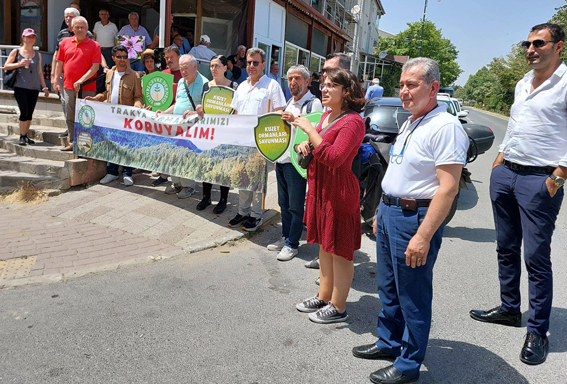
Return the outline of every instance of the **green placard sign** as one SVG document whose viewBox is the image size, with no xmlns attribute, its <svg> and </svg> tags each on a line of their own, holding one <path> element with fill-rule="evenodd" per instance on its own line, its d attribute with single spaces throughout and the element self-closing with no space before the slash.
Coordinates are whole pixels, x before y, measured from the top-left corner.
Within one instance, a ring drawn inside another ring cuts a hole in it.
<svg viewBox="0 0 567 384">
<path fill-rule="evenodd" d="M 291 128 L 290 124 L 282 119 L 280 113 L 270 113 L 258 117 L 258 124 L 254 129 L 255 140 L 258 151 L 269 161 L 275 161 L 285 153 L 289 146 L 291 138 Z"/>
<path fill-rule="evenodd" d="M 297 154 L 294 149 L 295 145 L 303 142 L 309 139 L 307 134 L 303 132 L 300 128 L 296 127 L 294 137 L 292 143 L 290 147 L 290 155 L 292 163 L 298 172 L 302 177 L 306 178 L 307 170 L 302 168 L 298 165 L 297 158 Z M 323 111 L 316 111 L 311 113 L 303 116 L 308 119 L 314 127 L 318 125 L 320 121 Z"/>
<path fill-rule="evenodd" d="M 224 86 L 211 86 L 203 95 L 202 105 L 205 113 L 208 114 L 231 114 L 235 111 L 230 106 L 232 102 L 234 94 L 234 89 Z"/>
<path fill-rule="evenodd" d="M 152 107 L 152 111 L 163 110 L 167 109 L 172 103 L 173 99 L 173 81 L 174 77 L 172 74 L 168 74 L 157 71 L 142 77 L 142 83 L 143 97 L 145 105 Z"/>
</svg>

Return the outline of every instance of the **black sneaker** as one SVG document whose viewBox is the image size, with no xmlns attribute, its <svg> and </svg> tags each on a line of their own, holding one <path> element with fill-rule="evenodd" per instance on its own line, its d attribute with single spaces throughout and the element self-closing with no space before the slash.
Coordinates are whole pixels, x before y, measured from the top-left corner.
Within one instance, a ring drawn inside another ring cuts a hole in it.
<svg viewBox="0 0 567 384">
<path fill-rule="evenodd" d="M 19 143 L 18 144 L 22 146 L 26 146 L 27 144 L 26 139 L 25 141 L 25 136 L 20 135 Z"/>
<path fill-rule="evenodd" d="M 233 219 L 229 221 L 228 226 L 230 227 L 234 227 L 246 220 L 250 219 L 250 215 L 244 216 L 237 214 Z"/>
<path fill-rule="evenodd" d="M 257 230 L 262 224 L 263 222 L 262 218 L 258 218 L 250 217 L 248 220 L 243 223 L 242 229 L 249 232 L 253 232 Z"/>
<path fill-rule="evenodd" d="M 35 144 L 35 141 L 29 138 L 27 134 L 25 135 L 24 136 L 26 143 L 32 145 L 30 144 Z"/>
<path fill-rule="evenodd" d="M 217 214 L 221 214 L 226 209 L 227 205 L 227 200 L 225 199 L 221 199 L 218 203 L 213 209 L 213 213 Z"/>
<path fill-rule="evenodd" d="M 347 320 L 348 316 L 346 311 L 342 312 L 343 313 L 338 312 L 334 305 L 330 301 L 326 306 L 320 309 L 315 312 L 308 315 L 310 320 L 317 323 L 322 324 L 327 324 L 332 323 L 343 322 Z"/>
<path fill-rule="evenodd" d="M 315 296 L 304 300 L 304 301 L 296 305 L 296 309 L 301 312 L 308 313 L 316 312 L 318 310 L 326 306 L 328 304 L 327 303 Z"/>
<path fill-rule="evenodd" d="M 207 208 L 206 207 L 212 204 L 211 201 L 210 197 L 206 196 L 204 196 L 200 202 L 198 204 L 196 208 L 199 212 Z"/>
<path fill-rule="evenodd" d="M 166 178 L 164 178 L 160 176 L 160 177 L 152 182 L 152 186 L 156 187 L 162 184 L 167 182 L 169 180 Z"/>
</svg>

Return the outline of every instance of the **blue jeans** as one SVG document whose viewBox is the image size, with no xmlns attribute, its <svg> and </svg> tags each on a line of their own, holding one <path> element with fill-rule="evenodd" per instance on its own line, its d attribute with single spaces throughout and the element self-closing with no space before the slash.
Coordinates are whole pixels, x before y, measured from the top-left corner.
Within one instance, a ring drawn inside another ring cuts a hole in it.
<svg viewBox="0 0 567 384">
<path fill-rule="evenodd" d="M 107 165 L 107 174 L 112 174 L 110 175 L 118 176 L 119 174 L 119 165 L 108 162 Z M 133 168 L 131 167 L 123 166 L 123 175 L 131 177 L 132 175 Z"/>
<path fill-rule="evenodd" d="M 378 292 L 382 305 L 382 309 L 378 317 L 377 333 L 379 338 L 376 344 L 382 351 L 398 356 L 393 365 L 401 372 L 410 376 L 418 375 L 420 367 L 424 359 L 430 333 L 432 310 L 432 291 L 433 269 L 442 240 L 444 224 L 441 225 L 432 238 L 425 265 L 414 268 L 406 266 L 406 257 L 404 253 L 410 240 L 416 233 L 427 212 L 428 207 L 421 207 L 415 211 L 403 210 L 399 207 L 387 205 L 380 201 L 377 219 L 377 272 Z"/>
<path fill-rule="evenodd" d="M 514 171 L 502 164 L 492 171 L 490 183 L 490 195 L 492 202 L 497 240 L 497 247 L 502 310 L 512 313 L 521 313 L 520 302 L 521 247 L 523 238 L 525 263 L 529 282 L 529 317 L 526 329 L 541 336 L 546 336 L 549 326 L 549 319 L 552 307 L 553 285 L 552 267 L 550 256 L 550 246 L 555 223 L 563 199 L 564 191 L 561 187 L 554 197 L 550 197 L 546 184 L 548 174 Z"/>
<path fill-rule="evenodd" d="M 282 236 L 286 238 L 286 245 L 294 249 L 298 248 L 303 229 L 303 220 L 306 189 L 306 180 L 297 171 L 292 163 L 283 163 L 285 164 L 276 163 L 276 173 L 278 192 L 278 203 L 281 209 L 282 227 Z"/>
</svg>

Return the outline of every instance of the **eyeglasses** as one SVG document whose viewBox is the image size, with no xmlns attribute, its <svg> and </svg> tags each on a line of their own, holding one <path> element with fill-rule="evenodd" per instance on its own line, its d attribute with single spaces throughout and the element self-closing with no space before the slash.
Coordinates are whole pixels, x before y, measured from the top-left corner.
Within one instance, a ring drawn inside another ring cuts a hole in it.
<svg viewBox="0 0 567 384">
<path fill-rule="evenodd" d="M 251 66 L 258 67 L 260 65 L 260 61 L 247 61 L 247 66 Z"/>
<path fill-rule="evenodd" d="M 543 47 L 548 43 L 557 43 L 554 41 L 547 41 L 540 39 L 538 39 L 531 42 L 529 41 L 523 41 L 520 46 L 526 50 L 529 49 L 532 44 L 533 44 L 534 48 L 539 49 Z"/>
<path fill-rule="evenodd" d="M 118 56 L 118 55 L 114 57 L 117 59 L 128 59 L 128 56 L 126 55 L 122 55 Z"/>
<path fill-rule="evenodd" d="M 331 90 L 338 86 L 342 86 L 342 85 L 335 83 L 324 83 L 319 85 L 319 88 L 322 92 L 326 87 L 326 89 Z"/>
</svg>

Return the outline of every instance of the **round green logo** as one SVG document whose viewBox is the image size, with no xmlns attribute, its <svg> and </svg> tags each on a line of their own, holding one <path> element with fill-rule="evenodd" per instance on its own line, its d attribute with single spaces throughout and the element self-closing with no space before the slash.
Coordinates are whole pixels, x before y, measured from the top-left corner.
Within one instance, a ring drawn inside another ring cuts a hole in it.
<svg viewBox="0 0 567 384">
<path fill-rule="evenodd" d="M 78 116 L 80 124 L 85 128 L 90 128 L 94 125 L 95 119 L 95 111 L 92 107 L 88 105 L 83 105 L 79 111 L 79 112 Z"/>
<path fill-rule="evenodd" d="M 146 105 L 151 106 L 153 111 L 160 109 L 164 110 L 171 105 L 173 98 L 173 91 L 172 87 L 173 81 L 173 75 L 165 74 L 158 72 L 153 73 L 142 78 L 142 82 L 144 101 Z"/>
</svg>

